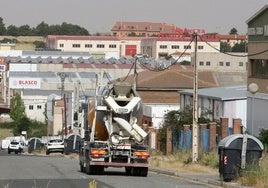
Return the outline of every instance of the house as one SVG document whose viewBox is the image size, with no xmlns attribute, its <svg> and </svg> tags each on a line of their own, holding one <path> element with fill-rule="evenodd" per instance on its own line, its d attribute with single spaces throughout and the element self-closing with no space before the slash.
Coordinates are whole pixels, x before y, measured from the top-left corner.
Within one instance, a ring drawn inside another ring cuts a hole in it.
<svg viewBox="0 0 268 188">
<path fill-rule="evenodd" d="M 171 33 L 177 28 L 175 25 L 171 24 L 163 23 L 143 22 L 129 22 L 117 21 L 112 28 L 111 31 L 112 36 L 124 37 L 133 36 L 148 37 L 152 37 L 156 36 L 161 33 Z"/>
<path fill-rule="evenodd" d="M 197 90 L 198 96 L 198 110 L 199 118 L 203 114 L 207 114 L 208 111 L 212 113 L 206 116 L 212 121 L 219 122 L 220 118 L 224 117 L 228 118 L 228 124 L 231 129 L 233 127 L 232 120 L 235 119 L 241 119 L 243 127 L 247 129 L 247 89 L 246 84 L 242 86 L 221 87 L 209 88 L 202 88 Z M 185 90 L 179 91 L 180 97 L 180 106 L 182 110 L 188 106 L 193 106 L 193 95 L 194 91 L 192 90 Z"/>
<path fill-rule="evenodd" d="M 218 38 L 219 38 L 220 42 L 224 42 L 228 43 L 232 48 L 235 44 L 238 44 L 242 42 L 247 42 L 247 36 L 242 34 L 230 34 L 226 35 L 222 34 L 217 34 Z"/>
<path fill-rule="evenodd" d="M 187 89 L 191 89 L 193 86 L 193 66 L 176 66 L 171 69 L 163 71 L 156 72 L 150 71 L 144 71 L 139 73 L 137 77 L 137 90 L 144 104 L 143 113 L 143 124 L 145 124 L 152 128 L 157 129 L 161 128 L 164 119 L 164 115 L 169 111 L 176 110 L 180 110 L 180 97 L 178 93 L 179 90 Z M 200 88 L 215 87 L 217 86 L 216 81 L 211 71 L 205 71 L 201 73 L 200 72 L 199 83 Z"/>
<path fill-rule="evenodd" d="M 259 136 L 258 135 L 261 129 L 268 129 L 268 119 L 267 115 L 268 107 L 268 54 L 268 5 L 264 5 L 262 8 L 249 18 L 246 22 L 248 26 L 248 89 L 249 93 L 248 98 L 248 108 L 247 112 L 248 122 L 248 126 L 252 127 L 251 134 Z"/>
</svg>

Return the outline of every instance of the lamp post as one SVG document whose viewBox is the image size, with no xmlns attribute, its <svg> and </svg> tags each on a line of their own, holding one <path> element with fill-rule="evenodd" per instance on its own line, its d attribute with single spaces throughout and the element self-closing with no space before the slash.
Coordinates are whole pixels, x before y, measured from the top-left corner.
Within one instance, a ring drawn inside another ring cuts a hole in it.
<svg viewBox="0 0 268 188">
<path fill-rule="evenodd" d="M 256 83 L 253 83 L 249 84 L 248 88 L 251 94 L 252 94 L 251 98 L 252 97 L 251 103 L 252 101 L 251 108 L 251 134 L 254 135 L 254 130 L 253 128 L 254 120 L 253 116 L 254 118 L 254 96 L 256 92 L 257 92 L 259 88 L 257 84 Z"/>
</svg>

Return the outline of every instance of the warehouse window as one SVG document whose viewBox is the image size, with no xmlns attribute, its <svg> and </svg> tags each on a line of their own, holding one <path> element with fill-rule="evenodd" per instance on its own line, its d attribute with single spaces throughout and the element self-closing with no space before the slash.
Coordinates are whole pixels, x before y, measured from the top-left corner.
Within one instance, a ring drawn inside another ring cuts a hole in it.
<svg viewBox="0 0 268 188">
<path fill-rule="evenodd" d="M 34 108 L 34 106 L 33 105 L 29 105 L 29 110 L 33 110 Z"/>
<path fill-rule="evenodd" d="M 92 48 L 92 44 L 85 44 L 85 48 Z"/>
<path fill-rule="evenodd" d="M 167 45 L 160 45 L 159 48 L 162 49 L 167 49 Z"/>
<path fill-rule="evenodd" d="M 186 45 L 185 44 L 184 49 L 191 49 L 191 46 L 190 45 Z"/>
<path fill-rule="evenodd" d="M 110 43 L 109 48 L 116 48 L 116 45 L 115 44 L 111 44 Z"/>
<path fill-rule="evenodd" d="M 73 44 L 73 46 L 72 44 L 73 48 L 80 48 L 80 44 Z"/>
<path fill-rule="evenodd" d="M 172 45 L 171 48 L 174 49 L 179 49 L 179 45 Z"/>
<path fill-rule="evenodd" d="M 64 47 L 64 44 L 61 43 L 59 46 L 62 48 Z"/>
<path fill-rule="evenodd" d="M 97 44 L 97 48 L 105 48 L 105 45 L 103 44 Z"/>
<path fill-rule="evenodd" d="M 43 108 L 42 107 L 41 105 L 37 105 L 37 109 L 39 110 Z"/>
<path fill-rule="evenodd" d="M 199 51 L 200 50 L 204 49 L 204 46 L 198 46 Z"/>
<path fill-rule="evenodd" d="M 224 66 L 224 64 L 221 60 L 221 62 L 219 62 L 219 66 Z"/>
</svg>

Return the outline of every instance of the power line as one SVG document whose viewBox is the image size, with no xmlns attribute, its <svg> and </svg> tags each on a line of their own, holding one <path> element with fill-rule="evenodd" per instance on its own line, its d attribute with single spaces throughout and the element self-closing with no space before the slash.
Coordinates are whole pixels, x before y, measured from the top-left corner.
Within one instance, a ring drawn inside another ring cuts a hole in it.
<svg viewBox="0 0 268 188">
<path fill-rule="evenodd" d="M 262 54 L 266 52 L 268 52 L 268 49 L 252 54 L 242 55 L 235 54 L 221 51 L 221 50 L 216 48 L 207 41 L 206 41 L 201 38 L 203 37 L 199 35 L 200 40 L 203 42 L 204 42 L 212 48 L 219 52 L 230 56 L 239 57 L 248 57 Z"/>
<path fill-rule="evenodd" d="M 180 58 L 185 55 L 186 51 L 190 49 L 187 47 L 191 46 L 192 41 L 193 43 L 194 38 L 192 38 L 192 39 L 185 49 L 177 59 L 172 63 L 168 66 L 164 68 L 158 69 L 153 69 L 148 67 L 148 66 L 141 62 L 140 63 L 144 68 L 150 71 L 157 72 L 164 71 L 168 69 L 177 63 Z M 171 56 L 170 54 L 169 56 Z"/>
</svg>

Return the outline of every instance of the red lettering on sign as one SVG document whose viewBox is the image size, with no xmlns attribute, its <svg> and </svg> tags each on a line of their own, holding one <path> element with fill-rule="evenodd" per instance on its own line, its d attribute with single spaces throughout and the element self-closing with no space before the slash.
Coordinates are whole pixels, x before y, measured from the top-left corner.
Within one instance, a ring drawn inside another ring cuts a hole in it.
<svg viewBox="0 0 268 188">
<path fill-rule="evenodd" d="M 37 85 L 37 81 L 35 80 L 19 80 L 19 85 Z"/>
</svg>

